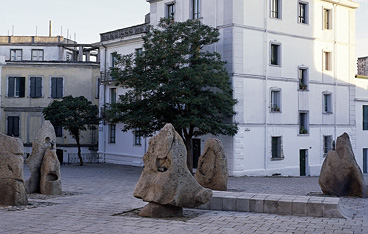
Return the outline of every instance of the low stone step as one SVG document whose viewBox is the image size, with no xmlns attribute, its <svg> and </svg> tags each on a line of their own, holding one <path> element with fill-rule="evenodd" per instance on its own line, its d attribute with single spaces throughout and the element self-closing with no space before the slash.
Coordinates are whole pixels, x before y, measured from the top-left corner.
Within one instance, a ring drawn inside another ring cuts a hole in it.
<svg viewBox="0 0 368 234">
<path fill-rule="evenodd" d="M 199 209 L 214 210 L 247 212 L 266 213 L 284 215 L 309 216 L 312 217 L 339 218 L 350 218 L 344 213 L 339 204 L 339 198 L 333 197 L 321 197 L 309 196 L 287 195 L 266 194 L 256 193 L 235 192 L 219 191 L 213 191 L 213 196 L 209 202 L 197 208 Z"/>
</svg>

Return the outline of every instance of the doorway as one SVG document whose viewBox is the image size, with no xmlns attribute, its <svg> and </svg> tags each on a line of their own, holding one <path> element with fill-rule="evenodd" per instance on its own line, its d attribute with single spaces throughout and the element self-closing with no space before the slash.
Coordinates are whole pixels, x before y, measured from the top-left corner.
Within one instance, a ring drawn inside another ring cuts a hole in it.
<svg viewBox="0 0 368 234">
<path fill-rule="evenodd" d="M 56 153 L 59 161 L 61 163 L 59 164 L 63 164 L 63 150 L 61 149 L 56 149 Z"/>
<path fill-rule="evenodd" d="M 200 156 L 201 152 L 201 140 L 199 139 L 192 139 L 192 145 L 193 151 L 192 149 L 193 155 L 193 168 L 197 168 L 198 166 L 198 160 Z"/>
<path fill-rule="evenodd" d="M 308 150 L 306 149 L 300 149 L 299 153 L 300 157 L 300 176 L 306 176 L 308 175 L 307 168 L 307 162 Z"/>
</svg>

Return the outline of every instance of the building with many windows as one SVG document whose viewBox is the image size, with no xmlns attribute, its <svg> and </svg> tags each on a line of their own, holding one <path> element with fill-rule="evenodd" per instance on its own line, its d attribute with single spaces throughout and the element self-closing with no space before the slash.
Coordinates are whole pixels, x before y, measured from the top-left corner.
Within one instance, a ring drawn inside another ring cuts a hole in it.
<svg viewBox="0 0 368 234">
<path fill-rule="evenodd" d="M 251 175 L 319 175 L 322 164 L 329 150 L 333 149 L 336 138 L 346 131 L 350 136 L 358 164 L 363 168 L 367 168 L 368 143 L 364 140 L 368 131 L 368 99 L 367 85 L 365 80 L 355 78 L 356 65 L 355 54 L 355 9 L 359 6 L 356 2 L 348 0 L 265 0 L 261 1 L 241 0 L 145 0 L 150 3 L 149 23 L 155 27 L 162 17 L 170 18 L 175 21 L 183 21 L 193 18 L 220 30 L 220 41 L 207 49 L 219 52 L 227 63 L 227 69 L 230 74 L 235 98 L 239 101 L 235 108 L 237 114 L 232 121 L 239 123 L 239 132 L 233 137 L 221 136 L 228 159 L 229 174 L 234 176 Z M 147 145 L 145 138 L 142 148 L 136 149 L 134 133 L 121 133 L 118 126 L 111 126 L 107 123 L 99 129 L 106 135 L 108 140 L 99 144 L 99 152 L 104 155 L 105 161 L 134 165 L 142 165 L 142 157 Z M 142 43 L 140 37 L 143 30 L 138 33 L 132 28 L 101 34 L 101 50 L 105 48 L 104 60 L 100 65 L 104 72 L 113 64 L 112 52 L 126 54 L 140 48 Z M 115 86 L 113 81 L 107 81 L 101 89 L 106 101 L 125 91 Z M 193 162 L 198 157 L 204 146 L 205 139 L 210 136 L 193 139 Z"/>
<path fill-rule="evenodd" d="M 78 44 L 60 36 L 52 37 L 24 36 L 0 36 L 0 55 L 5 57 L 6 65 L 3 66 L 1 76 L 1 92 L 0 131 L 8 135 L 21 138 L 25 146 L 25 153 L 30 154 L 33 140 L 44 121 L 42 112 L 43 108 L 53 101 L 68 95 L 77 96 L 84 96 L 94 104 L 98 104 L 97 81 L 99 74 L 99 63 L 97 62 L 98 48 L 90 45 Z M 65 162 L 77 152 L 75 140 L 60 126 L 55 126 L 59 159 Z M 81 140 L 83 153 L 96 153 L 97 147 L 97 131 L 84 132 Z"/>
</svg>

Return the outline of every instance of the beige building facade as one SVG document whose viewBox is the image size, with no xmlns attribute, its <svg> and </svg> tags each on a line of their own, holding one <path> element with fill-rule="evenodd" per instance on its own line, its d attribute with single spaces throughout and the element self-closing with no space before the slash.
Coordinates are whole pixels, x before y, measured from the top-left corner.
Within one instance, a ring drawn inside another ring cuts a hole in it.
<svg viewBox="0 0 368 234">
<path fill-rule="evenodd" d="M 60 37 L 0 37 L 0 55 L 5 56 L 5 62 L 1 74 L 1 93 L 0 132 L 23 139 L 26 154 L 31 153 L 32 143 L 44 120 L 42 110 L 54 100 L 62 100 L 62 97 L 70 95 L 74 97 L 83 96 L 94 104 L 98 105 L 98 81 L 99 75 L 98 50 L 90 45 L 82 45 Z M 77 151 L 76 142 L 67 131 L 58 126 L 54 126 L 57 137 L 57 146 L 59 159 L 66 163 L 75 160 Z M 82 152 L 86 157 L 96 153 L 98 136 L 96 131 L 84 131 L 81 138 Z"/>
</svg>

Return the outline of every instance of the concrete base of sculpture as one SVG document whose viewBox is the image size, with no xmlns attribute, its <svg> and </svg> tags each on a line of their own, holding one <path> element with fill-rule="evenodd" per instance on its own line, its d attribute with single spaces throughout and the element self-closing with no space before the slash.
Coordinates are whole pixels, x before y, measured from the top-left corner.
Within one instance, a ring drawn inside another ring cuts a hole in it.
<svg viewBox="0 0 368 234">
<path fill-rule="evenodd" d="M 182 217 L 183 215 L 183 209 L 180 207 L 166 205 L 162 205 L 157 203 L 148 203 L 139 213 L 139 215 L 143 217 L 160 218 L 178 217 Z"/>
<path fill-rule="evenodd" d="M 23 181 L 20 181 L 12 179 L 1 179 L 0 182 L 0 205 L 3 206 L 17 206 L 26 205 L 28 204 L 28 200 L 25 189 Z"/>
</svg>

